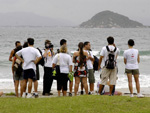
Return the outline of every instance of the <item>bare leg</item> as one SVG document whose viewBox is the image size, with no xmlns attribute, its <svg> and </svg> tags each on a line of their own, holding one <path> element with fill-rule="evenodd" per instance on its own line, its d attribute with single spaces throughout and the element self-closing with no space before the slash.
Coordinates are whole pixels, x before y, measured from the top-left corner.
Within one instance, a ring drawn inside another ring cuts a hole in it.
<svg viewBox="0 0 150 113">
<path fill-rule="evenodd" d="M 63 96 L 68 96 L 66 95 L 67 91 L 63 91 Z"/>
<path fill-rule="evenodd" d="M 75 97 L 77 95 L 78 87 L 79 87 L 80 79 L 79 77 L 75 77 L 75 86 L 74 91 L 75 89 L 74 93 L 75 91 Z"/>
<path fill-rule="evenodd" d="M 90 91 L 93 92 L 94 90 L 94 83 L 90 83 Z"/>
<path fill-rule="evenodd" d="M 32 87 L 32 79 L 28 79 L 29 84 L 28 85 L 28 93 L 31 93 Z"/>
<path fill-rule="evenodd" d="M 60 90 L 58 90 L 58 95 L 60 98 Z"/>
<path fill-rule="evenodd" d="M 132 81 L 132 74 L 127 74 L 128 80 L 129 89 L 131 94 L 133 94 L 133 90 Z"/>
<path fill-rule="evenodd" d="M 23 80 L 21 80 L 20 83 L 20 95 L 22 98 L 23 90 Z"/>
<path fill-rule="evenodd" d="M 112 93 L 114 85 L 109 85 L 110 89 L 110 95 L 112 95 Z"/>
<path fill-rule="evenodd" d="M 27 82 L 28 81 L 24 79 L 23 82 L 23 92 L 26 92 Z"/>
<path fill-rule="evenodd" d="M 82 80 L 83 84 L 86 94 L 88 94 L 88 88 L 87 81 L 87 77 L 83 77 Z"/>
<path fill-rule="evenodd" d="M 17 98 L 18 96 L 18 92 L 19 80 L 15 80 L 15 91 Z"/>
<path fill-rule="evenodd" d="M 38 80 L 34 81 L 34 90 L 37 94 L 38 85 L 38 81 L 36 81 Z"/>
<path fill-rule="evenodd" d="M 101 94 L 102 91 L 104 87 L 105 86 L 100 84 L 99 87 L 99 92 L 97 93 Z"/>
<path fill-rule="evenodd" d="M 72 93 L 73 81 L 70 81 L 69 84 L 70 93 Z"/>
<path fill-rule="evenodd" d="M 134 75 L 134 77 L 136 85 L 137 93 L 140 93 L 140 86 L 139 79 L 139 75 Z"/>
<path fill-rule="evenodd" d="M 83 83 L 81 81 L 81 91 L 83 91 Z"/>
</svg>

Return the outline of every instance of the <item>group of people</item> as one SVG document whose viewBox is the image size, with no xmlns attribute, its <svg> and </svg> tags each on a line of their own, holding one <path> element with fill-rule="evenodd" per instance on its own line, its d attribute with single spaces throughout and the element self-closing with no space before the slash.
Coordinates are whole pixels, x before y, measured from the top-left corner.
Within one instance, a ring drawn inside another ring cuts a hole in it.
<svg viewBox="0 0 150 113">
<path fill-rule="evenodd" d="M 12 49 L 9 59 L 12 63 L 12 70 L 15 88 L 15 92 L 17 97 L 19 97 L 18 91 L 19 81 L 20 83 L 20 96 L 24 98 L 32 98 L 33 96 L 38 97 L 38 89 L 39 69 L 37 65 L 42 64 L 44 70 L 43 83 L 43 90 L 42 95 L 54 95 L 51 93 L 51 89 L 54 78 L 57 80 L 57 86 L 58 96 L 60 96 L 62 91 L 63 96 L 67 96 L 67 89 L 68 89 L 67 85 L 69 80 L 69 96 L 73 96 L 72 95 L 73 80 L 69 79 L 68 75 L 73 74 L 75 80 L 74 91 L 75 97 L 79 91 L 79 85 L 81 82 L 81 95 L 84 93 L 83 88 L 84 88 L 86 94 L 94 94 L 94 87 L 95 79 L 94 72 L 95 72 L 93 64 L 94 64 L 95 58 L 91 49 L 91 45 L 89 41 L 83 42 L 78 43 L 78 50 L 72 54 L 73 56 L 70 55 L 67 48 L 67 40 L 64 39 L 60 40 L 60 49 L 55 53 L 53 49 L 53 45 L 50 40 L 45 40 L 45 49 L 42 50 L 34 48 L 34 39 L 29 37 L 22 47 L 20 42 L 18 41 L 15 43 L 16 47 L 13 51 Z M 118 68 L 117 67 L 117 57 L 119 54 L 119 49 L 115 46 L 114 42 L 114 38 L 110 36 L 107 39 L 108 45 L 103 47 L 100 53 L 100 56 L 97 69 L 101 71 L 100 77 L 101 83 L 100 81 L 98 93 L 102 96 L 104 93 L 105 85 L 109 84 L 110 89 L 109 94 L 111 96 L 115 94 L 115 88 L 117 77 Z M 124 52 L 125 73 L 126 73 L 128 78 L 129 88 L 132 98 L 133 96 L 132 77 L 133 74 L 135 79 L 138 97 L 145 97 L 140 93 L 139 74 L 139 69 L 138 64 L 140 61 L 138 50 L 133 48 L 134 44 L 134 40 L 130 39 L 128 42 L 129 49 Z M 32 86 L 33 81 L 34 83 L 34 91 L 33 95 L 31 94 Z M 28 93 L 25 91 L 28 83 Z M 57 77 L 53 75 L 55 69 Z M 89 89 L 87 81 L 89 82 Z"/>
</svg>

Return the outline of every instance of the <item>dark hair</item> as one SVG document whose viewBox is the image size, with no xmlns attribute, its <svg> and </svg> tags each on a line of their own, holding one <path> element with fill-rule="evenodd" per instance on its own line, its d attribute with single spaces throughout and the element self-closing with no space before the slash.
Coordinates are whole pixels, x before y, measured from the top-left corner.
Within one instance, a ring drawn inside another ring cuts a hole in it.
<svg viewBox="0 0 150 113">
<path fill-rule="evenodd" d="M 61 39 L 63 40 L 60 40 L 60 46 L 64 45 L 67 41 L 65 39 Z"/>
<path fill-rule="evenodd" d="M 15 44 L 16 47 L 19 42 L 20 44 L 20 41 L 16 41 Z"/>
<path fill-rule="evenodd" d="M 85 43 L 84 41 L 84 47 L 90 43 L 91 42 L 86 41 Z"/>
<path fill-rule="evenodd" d="M 83 49 L 84 45 L 83 42 L 80 42 L 78 45 L 78 46 L 80 50 L 80 54 L 79 52 L 80 59 L 79 57 L 80 61 L 80 68 L 84 67 L 83 66 L 84 58 L 84 54 Z"/>
<path fill-rule="evenodd" d="M 34 39 L 32 38 L 28 38 L 27 41 L 29 45 L 34 45 Z"/>
<path fill-rule="evenodd" d="M 114 44 L 114 38 L 111 36 L 110 35 L 107 39 L 108 44 Z"/>
<path fill-rule="evenodd" d="M 22 49 L 22 46 L 19 46 L 17 47 L 15 52 L 16 52 Z"/>
<path fill-rule="evenodd" d="M 133 39 L 129 39 L 128 42 L 129 47 L 130 46 L 134 46 L 135 44 Z"/>
<path fill-rule="evenodd" d="M 28 47 L 28 42 L 24 42 L 23 47 L 24 48 Z"/>
</svg>

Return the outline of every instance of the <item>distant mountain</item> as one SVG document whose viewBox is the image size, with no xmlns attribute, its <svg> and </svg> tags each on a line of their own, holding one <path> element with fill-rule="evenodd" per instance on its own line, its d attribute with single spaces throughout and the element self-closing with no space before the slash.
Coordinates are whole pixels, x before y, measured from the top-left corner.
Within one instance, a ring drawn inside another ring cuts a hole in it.
<svg viewBox="0 0 150 113">
<path fill-rule="evenodd" d="M 102 12 L 101 12 L 92 17 L 91 19 L 87 21 L 82 23 L 81 25 L 80 23 L 80 27 L 91 28 L 134 28 L 145 27 L 144 25 L 138 22 L 131 20 L 127 17 L 110 11 L 104 11 Z"/>
<path fill-rule="evenodd" d="M 14 13 L 3 13 L 5 14 L 0 13 L 0 26 L 73 26 L 75 25 L 71 22 L 66 20 L 59 19 L 55 19 L 47 17 L 40 16 L 36 14 L 32 13 L 18 12 Z"/>
</svg>

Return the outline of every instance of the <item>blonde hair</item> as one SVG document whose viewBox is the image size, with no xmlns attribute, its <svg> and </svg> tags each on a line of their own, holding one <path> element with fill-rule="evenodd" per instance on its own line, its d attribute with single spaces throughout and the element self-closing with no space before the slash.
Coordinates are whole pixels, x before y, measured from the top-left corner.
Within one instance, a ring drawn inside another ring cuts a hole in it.
<svg viewBox="0 0 150 113">
<path fill-rule="evenodd" d="M 62 45 L 60 49 L 60 52 L 63 53 L 67 53 L 67 47 L 64 45 Z"/>
</svg>

